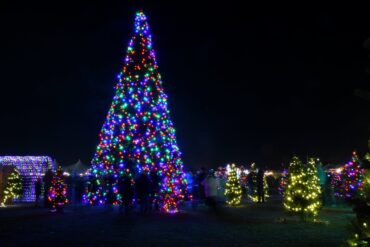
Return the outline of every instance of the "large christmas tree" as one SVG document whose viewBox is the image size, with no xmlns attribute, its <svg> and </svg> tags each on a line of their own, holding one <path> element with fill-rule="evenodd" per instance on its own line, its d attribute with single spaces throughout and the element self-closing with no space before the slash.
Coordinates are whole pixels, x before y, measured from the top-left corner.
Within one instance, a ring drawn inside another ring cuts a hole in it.
<svg viewBox="0 0 370 247">
<path fill-rule="evenodd" d="M 156 172 L 160 179 L 160 190 L 157 198 L 161 204 L 162 209 L 167 212 L 176 212 L 178 204 L 184 197 L 186 185 L 186 181 L 180 152 L 176 140 L 175 132 L 168 108 L 167 97 L 164 91 L 161 78 L 152 45 L 152 40 L 148 25 L 147 18 L 141 10 L 136 13 L 135 30 L 132 38 L 129 42 L 123 68 L 117 79 L 113 101 L 100 134 L 100 140 L 94 157 L 92 161 L 93 167 L 93 189 L 87 196 L 90 202 L 104 204 L 108 203 L 117 204 L 121 201 L 117 184 L 119 177 L 128 172 L 134 176 L 142 172 Z"/>
</svg>

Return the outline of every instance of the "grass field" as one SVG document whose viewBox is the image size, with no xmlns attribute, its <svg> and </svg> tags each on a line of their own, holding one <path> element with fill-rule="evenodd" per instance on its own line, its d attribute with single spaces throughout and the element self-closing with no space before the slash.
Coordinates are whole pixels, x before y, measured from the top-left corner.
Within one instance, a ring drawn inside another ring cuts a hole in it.
<svg viewBox="0 0 370 247">
<path fill-rule="evenodd" d="M 209 213 L 205 207 L 201 206 L 195 211 L 187 209 L 176 215 L 167 215 L 156 213 L 144 216 L 135 213 L 127 217 L 118 214 L 117 208 L 81 206 L 68 205 L 63 214 L 52 213 L 42 208 L 35 208 L 27 205 L 4 208 L 0 208 L 0 246 L 124 246 L 228 246 L 296 246 L 339 246 L 347 236 L 347 228 L 349 220 L 355 216 L 350 209 L 346 208 L 337 209 L 333 208 L 324 208 L 321 212 L 318 223 L 308 222 L 304 223 L 293 217 L 285 214 L 280 203 L 276 202 L 262 205 L 250 204 L 236 208 L 223 207 L 219 214 Z"/>
</svg>

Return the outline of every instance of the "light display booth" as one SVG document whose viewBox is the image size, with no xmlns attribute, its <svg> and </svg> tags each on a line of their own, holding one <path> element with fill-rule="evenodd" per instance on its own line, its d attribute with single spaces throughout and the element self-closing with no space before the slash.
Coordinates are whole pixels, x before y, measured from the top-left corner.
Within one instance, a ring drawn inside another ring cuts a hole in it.
<svg viewBox="0 0 370 247">
<path fill-rule="evenodd" d="M 21 202 L 30 202 L 35 201 L 35 184 L 38 178 L 42 178 L 47 170 L 50 169 L 53 171 L 55 170 L 55 165 L 52 159 L 48 156 L 0 156 L 0 187 L 4 186 L 7 174 L 9 170 L 8 168 L 14 166 L 19 172 L 21 176 L 23 188 L 23 196 L 14 201 Z"/>
</svg>

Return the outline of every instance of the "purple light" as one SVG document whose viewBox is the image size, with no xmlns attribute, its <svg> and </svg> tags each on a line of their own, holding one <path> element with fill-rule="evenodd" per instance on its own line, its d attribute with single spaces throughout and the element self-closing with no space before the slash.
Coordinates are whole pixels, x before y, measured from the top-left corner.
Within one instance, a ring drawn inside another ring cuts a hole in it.
<svg viewBox="0 0 370 247">
<path fill-rule="evenodd" d="M 48 169 L 55 170 L 55 165 L 51 158 L 47 156 L 0 156 L 0 166 L 14 166 L 20 173 L 22 180 L 23 188 L 24 192 L 22 197 L 15 200 L 21 202 L 30 202 L 35 201 L 35 183 L 38 178 L 43 176 Z"/>
</svg>

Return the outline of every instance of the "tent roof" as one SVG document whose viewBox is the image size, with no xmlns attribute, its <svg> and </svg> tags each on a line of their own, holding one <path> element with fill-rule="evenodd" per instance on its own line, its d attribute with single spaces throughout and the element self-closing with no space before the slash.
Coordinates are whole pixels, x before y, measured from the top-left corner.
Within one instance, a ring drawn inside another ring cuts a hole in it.
<svg viewBox="0 0 370 247">
<path fill-rule="evenodd" d="M 74 164 L 70 165 L 66 167 L 64 167 L 64 170 L 70 173 L 75 173 L 73 172 L 80 173 L 85 173 L 90 167 L 87 165 L 82 163 L 80 159 Z"/>
</svg>

